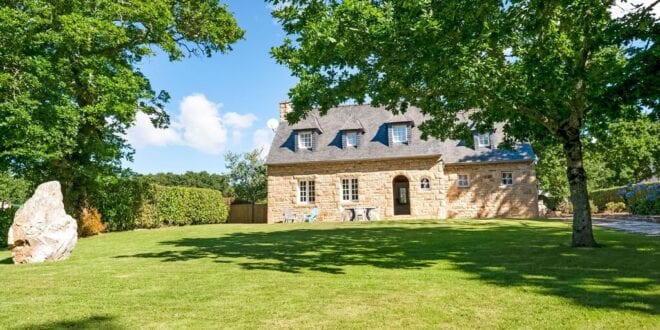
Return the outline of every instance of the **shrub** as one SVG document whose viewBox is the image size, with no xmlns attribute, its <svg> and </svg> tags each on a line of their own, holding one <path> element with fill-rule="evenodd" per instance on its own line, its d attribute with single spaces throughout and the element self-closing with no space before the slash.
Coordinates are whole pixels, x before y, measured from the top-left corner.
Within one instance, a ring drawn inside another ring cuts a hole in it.
<svg viewBox="0 0 660 330">
<path fill-rule="evenodd" d="M 660 183 L 653 183 L 649 184 L 636 184 L 634 185 L 630 184 L 627 186 L 618 190 L 618 194 L 622 196 L 625 200 L 628 208 L 631 213 L 637 215 L 660 215 Z"/>
<path fill-rule="evenodd" d="M 572 214 L 573 212 L 573 205 L 568 199 L 564 199 L 563 201 L 558 204 L 557 210 L 564 214 Z M 598 208 L 594 203 L 594 202 L 590 200 L 589 203 L 590 207 L 590 211 L 592 214 L 597 213 L 599 209 Z"/>
<path fill-rule="evenodd" d="M 614 188 L 601 189 L 590 192 L 590 197 L 593 201 L 596 206 L 601 210 L 607 209 L 607 204 L 611 202 L 619 202 L 625 204 L 625 200 L 623 196 L 618 193 L 622 187 L 612 187 Z"/>
<path fill-rule="evenodd" d="M 184 225 L 222 223 L 226 222 L 228 215 L 228 207 L 221 192 L 213 189 L 176 187 L 154 185 L 141 178 L 123 178 L 113 182 L 108 183 L 105 190 L 96 197 L 94 204 L 102 213 L 110 231 L 129 230 L 139 228 L 156 228 L 166 225 Z"/>
<path fill-rule="evenodd" d="M 609 213 L 617 213 L 624 212 L 626 209 L 626 204 L 623 202 L 608 202 L 605 207 L 605 211 Z"/>
<path fill-rule="evenodd" d="M 14 216 L 17 210 L 18 209 L 11 208 L 7 209 L 0 209 L 0 247 L 5 248 L 7 245 L 8 233 L 13 221 Z"/>
<path fill-rule="evenodd" d="M 101 215 L 97 209 L 93 208 L 84 208 L 80 214 L 80 218 L 78 222 L 78 233 L 80 237 L 85 237 L 97 235 L 105 231 L 106 227 L 103 223 L 101 219 Z"/>
</svg>

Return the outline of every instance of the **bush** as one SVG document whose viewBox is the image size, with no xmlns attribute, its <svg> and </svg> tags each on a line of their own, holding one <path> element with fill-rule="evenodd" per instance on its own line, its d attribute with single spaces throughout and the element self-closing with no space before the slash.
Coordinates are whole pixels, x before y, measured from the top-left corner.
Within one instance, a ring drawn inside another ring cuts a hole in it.
<svg viewBox="0 0 660 330">
<path fill-rule="evenodd" d="M 106 227 L 103 223 L 101 219 L 101 215 L 97 209 L 93 208 L 84 208 L 80 214 L 80 218 L 78 222 L 78 233 L 80 237 L 84 237 L 93 236 L 97 235 L 105 231 Z"/>
<path fill-rule="evenodd" d="M 619 202 L 625 204 L 625 200 L 623 196 L 618 191 L 623 187 L 612 187 L 614 188 L 601 189 L 590 192 L 590 197 L 593 201 L 596 206 L 601 210 L 607 209 L 607 204 L 611 202 Z"/>
<path fill-rule="evenodd" d="M 573 212 L 573 205 L 568 199 L 564 199 L 563 201 L 558 204 L 557 210 L 564 214 L 572 214 Z M 590 207 L 590 211 L 592 214 L 597 213 L 599 209 L 598 208 L 594 203 L 594 202 L 590 200 L 589 203 Z"/>
<path fill-rule="evenodd" d="M 605 207 L 605 211 L 609 213 L 620 213 L 625 211 L 626 209 L 626 204 L 623 202 L 608 202 Z"/>
<path fill-rule="evenodd" d="M 151 184 L 141 178 L 123 178 L 107 184 L 102 193 L 98 194 L 93 204 L 99 208 L 105 219 L 109 231 L 129 230 L 139 228 L 156 228 L 166 225 L 184 225 L 222 223 L 226 222 L 228 215 L 228 207 L 221 192 L 213 189 L 161 186 Z"/>
<path fill-rule="evenodd" d="M 627 186 L 618 190 L 618 194 L 622 196 L 625 200 L 628 208 L 631 213 L 637 215 L 660 215 L 660 183 L 653 183 L 649 184 L 636 184 L 634 185 L 630 184 Z"/>
<path fill-rule="evenodd" d="M 7 245 L 8 233 L 11 226 L 13 222 L 13 219 L 17 209 L 13 208 L 7 209 L 0 209 L 0 247 L 5 248 Z"/>
</svg>

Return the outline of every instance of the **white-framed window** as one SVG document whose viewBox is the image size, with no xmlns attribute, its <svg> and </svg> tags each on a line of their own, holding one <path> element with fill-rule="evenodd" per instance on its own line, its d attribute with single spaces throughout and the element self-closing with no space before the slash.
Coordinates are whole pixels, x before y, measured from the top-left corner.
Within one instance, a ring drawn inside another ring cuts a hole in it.
<svg viewBox="0 0 660 330">
<path fill-rule="evenodd" d="M 346 147 L 357 147 L 358 145 L 358 133 L 356 132 L 346 132 Z"/>
<path fill-rule="evenodd" d="M 359 197 L 358 190 L 358 178 L 354 178 L 350 179 L 341 179 L 342 193 L 342 201 L 358 201 Z"/>
<path fill-rule="evenodd" d="M 298 189 L 299 203 L 315 203 L 315 181 L 311 180 L 303 180 L 299 182 Z"/>
<path fill-rule="evenodd" d="M 490 134 L 479 134 L 477 137 L 479 147 L 490 147 L 491 145 Z"/>
<path fill-rule="evenodd" d="M 420 182 L 420 185 L 421 189 L 430 189 L 430 180 L 427 178 L 422 178 Z"/>
<path fill-rule="evenodd" d="M 300 131 L 302 132 L 298 132 L 298 148 L 301 149 L 311 150 L 313 145 L 313 135 L 311 131 Z"/>
<path fill-rule="evenodd" d="M 467 175 L 458 174 L 458 187 L 462 188 L 466 188 L 469 187 L 469 176 Z"/>
<path fill-rule="evenodd" d="M 514 181 L 513 180 L 513 173 L 511 172 L 502 172 L 501 175 L 501 181 L 502 185 L 507 186 L 512 186 Z"/>
<path fill-rule="evenodd" d="M 393 125 L 392 128 L 392 142 L 395 143 L 407 143 L 408 141 L 408 125 L 404 124 L 399 124 L 397 125 Z"/>
</svg>

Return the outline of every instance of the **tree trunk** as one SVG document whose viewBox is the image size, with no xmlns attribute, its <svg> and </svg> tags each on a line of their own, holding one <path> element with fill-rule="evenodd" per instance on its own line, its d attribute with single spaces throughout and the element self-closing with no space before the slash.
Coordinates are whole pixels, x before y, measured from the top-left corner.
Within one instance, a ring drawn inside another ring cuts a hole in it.
<svg viewBox="0 0 660 330">
<path fill-rule="evenodd" d="M 564 150 L 567 162 L 567 175 L 569 186 L 571 199 L 573 206 L 573 223 L 572 246 L 577 247 L 593 247 L 597 245 L 592 232 L 592 223 L 587 184 L 587 176 L 583 166 L 582 150 L 582 146 L 579 135 L 576 135 L 571 137 L 564 142 Z"/>
</svg>

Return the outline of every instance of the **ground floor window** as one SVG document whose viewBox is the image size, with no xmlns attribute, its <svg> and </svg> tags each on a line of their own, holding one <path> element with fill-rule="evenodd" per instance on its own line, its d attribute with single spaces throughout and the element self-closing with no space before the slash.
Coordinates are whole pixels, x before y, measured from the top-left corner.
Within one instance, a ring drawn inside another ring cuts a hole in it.
<svg viewBox="0 0 660 330">
<path fill-rule="evenodd" d="M 315 182 L 310 180 L 307 180 L 303 181 L 299 181 L 299 202 L 302 203 L 311 203 L 315 202 Z"/>
<path fill-rule="evenodd" d="M 503 185 L 508 186 L 512 186 L 513 184 L 513 173 L 511 172 L 502 172 L 501 180 L 502 184 Z"/>
<path fill-rule="evenodd" d="M 342 189 L 342 201 L 358 201 L 359 197 L 358 192 L 358 179 L 355 178 L 351 179 L 341 179 Z"/>
<path fill-rule="evenodd" d="M 467 175 L 458 175 L 458 187 L 465 188 L 469 187 L 469 176 Z"/>
</svg>

